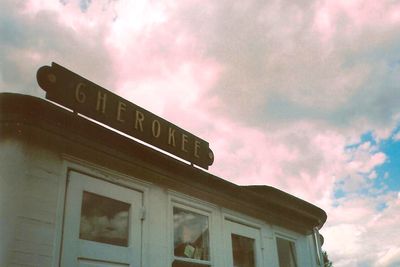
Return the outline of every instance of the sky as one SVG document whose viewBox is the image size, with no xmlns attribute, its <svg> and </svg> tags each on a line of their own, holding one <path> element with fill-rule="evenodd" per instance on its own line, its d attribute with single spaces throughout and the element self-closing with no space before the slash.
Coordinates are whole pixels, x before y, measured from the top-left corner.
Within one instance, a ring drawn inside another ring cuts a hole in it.
<svg viewBox="0 0 400 267">
<path fill-rule="evenodd" d="M 0 91 L 27 94 L 44 98 L 44 93 L 36 83 L 37 68 L 56 62 L 208 141 L 216 159 L 208 172 L 240 185 L 259 184 L 272 186 L 304 199 L 324 209 L 329 217 L 321 232 L 325 238 L 324 247 L 335 266 L 389 267 L 400 266 L 400 1 L 390 0 L 262 0 L 230 1 L 190 0 L 186 1 L 98 0 L 1 0 L 0 5 Z"/>
</svg>

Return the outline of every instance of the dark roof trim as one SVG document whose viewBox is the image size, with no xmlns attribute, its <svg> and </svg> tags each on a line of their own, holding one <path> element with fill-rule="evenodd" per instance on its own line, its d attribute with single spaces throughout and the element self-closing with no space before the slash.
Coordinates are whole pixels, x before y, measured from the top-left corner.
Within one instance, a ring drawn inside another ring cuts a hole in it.
<svg viewBox="0 0 400 267">
<path fill-rule="evenodd" d="M 207 193 L 209 200 L 225 207 L 238 210 L 265 220 L 269 222 L 293 229 L 297 231 L 310 233 L 314 227 L 321 228 L 327 218 L 326 213 L 321 209 L 305 201 L 270 186 L 239 186 L 162 153 L 75 114 L 48 101 L 31 96 L 8 93 L 0 93 L 0 135 L 18 136 L 17 132 L 13 131 L 11 125 L 23 125 L 40 129 L 54 134 L 79 145 L 88 147 L 108 154 L 114 158 L 123 159 L 137 165 L 144 166 L 169 178 L 171 187 L 174 183 L 180 183 L 180 188 L 184 187 Z M 222 203 L 221 198 L 225 199 Z"/>
</svg>

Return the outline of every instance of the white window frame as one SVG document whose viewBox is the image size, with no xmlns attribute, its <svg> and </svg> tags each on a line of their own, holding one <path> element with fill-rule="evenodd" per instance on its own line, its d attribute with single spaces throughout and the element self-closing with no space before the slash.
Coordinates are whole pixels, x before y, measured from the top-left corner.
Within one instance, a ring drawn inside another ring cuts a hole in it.
<svg viewBox="0 0 400 267">
<path fill-rule="evenodd" d="M 266 225 L 264 221 L 258 219 L 238 212 L 222 208 L 222 212 L 221 212 L 223 220 L 223 222 L 227 220 L 233 222 L 254 228 L 262 230 Z"/>
<path fill-rule="evenodd" d="M 67 180 L 70 171 L 74 171 L 79 173 L 88 175 L 88 176 L 115 184 L 133 190 L 138 191 L 142 193 L 142 197 L 143 217 L 145 214 L 145 210 L 149 205 L 149 191 L 152 183 L 144 181 L 137 177 L 124 174 L 113 169 L 107 168 L 85 160 L 66 154 L 62 154 L 62 170 L 60 173 L 60 178 L 57 211 L 55 227 L 55 231 L 57 234 L 55 240 L 56 248 L 53 253 L 54 257 L 54 261 L 52 266 L 59 266 L 62 247 L 62 237 L 64 218 L 66 196 Z M 147 266 L 147 260 L 148 246 L 146 241 L 148 238 L 150 229 L 148 223 L 142 223 L 142 242 L 141 257 L 143 266 Z"/>
<path fill-rule="evenodd" d="M 211 204 L 177 192 L 173 191 L 169 191 L 169 215 L 167 227 L 168 227 L 167 231 L 169 232 L 169 242 L 170 266 L 172 266 L 172 264 L 175 260 L 189 263 L 200 264 L 206 266 L 215 266 L 214 245 L 213 239 L 214 239 L 213 223 L 213 219 L 215 215 L 216 206 Z M 175 207 L 205 216 L 208 218 L 209 244 L 209 260 L 200 260 L 176 256 L 175 257 L 174 250 L 174 242 L 173 209 Z"/>
<path fill-rule="evenodd" d="M 236 227 L 243 227 L 243 229 L 248 229 L 251 231 L 256 231 L 258 236 L 258 240 L 254 239 L 256 246 L 255 248 L 256 256 L 255 258 L 257 266 L 262 267 L 265 265 L 265 256 L 264 243 L 263 232 L 265 228 L 265 224 L 263 222 L 245 215 L 243 215 L 233 211 L 227 211 L 225 210 L 222 214 L 223 219 L 222 222 L 222 229 L 226 228 L 226 224 L 230 223 L 238 226 Z M 224 249 L 225 253 L 232 254 L 231 240 L 227 240 L 227 238 L 231 238 L 231 233 L 227 235 L 224 229 L 224 240 L 222 243 L 224 243 Z M 227 259 L 225 261 L 225 266 L 230 262 L 227 258 L 229 255 L 227 254 L 223 256 Z M 238 234 L 244 237 L 255 238 L 252 236 Z"/>
<path fill-rule="evenodd" d="M 276 266 L 279 266 L 279 257 L 277 243 L 277 238 L 280 238 L 294 243 L 296 256 L 295 267 L 300 267 L 300 260 L 299 239 L 299 235 L 293 232 L 290 232 L 279 227 L 274 226 L 275 229 L 273 234 L 274 238 L 275 255 L 276 261 Z"/>
<path fill-rule="evenodd" d="M 318 266 L 322 266 L 323 264 L 322 252 L 321 248 L 320 239 L 320 235 L 318 230 L 319 229 L 315 227 L 313 230 L 313 232 L 312 236 L 314 249 L 316 261 L 316 263 Z"/>
</svg>

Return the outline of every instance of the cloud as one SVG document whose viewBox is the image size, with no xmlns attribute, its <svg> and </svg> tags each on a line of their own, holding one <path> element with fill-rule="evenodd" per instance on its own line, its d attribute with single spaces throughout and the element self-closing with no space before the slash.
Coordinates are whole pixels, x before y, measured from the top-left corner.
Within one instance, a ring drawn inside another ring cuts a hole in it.
<svg viewBox="0 0 400 267">
<path fill-rule="evenodd" d="M 392 247 L 385 253 L 386 252 L 382 253 L 381 252 L 380 259 L 377 261 L 376 266 L 389 266 L 394 267 L 399 265 L 400 263 L 400 248 L 398 247 Z"/>
<path fill-rule="evenodd" d="M 394 33 L 398 31 L 395 21 L 374 16 L 372 20 L 365 19 L 375 7 L 386 13 L 397 7 L 384 3 L 379 6 L 368 4 L 361 6 L 361 2 L 351 5 L 342 2 L 336 5 L 325 2 L 308 5 L 282 1 L 273 1 L 263 4 L 257 1 L 248 1 L 244 4 L 233 5 L 226 0 L 215 4 L 210 4 L 206 11 L 200 10 L 193 6 L 185 6 L 178 10 L 178 18 L 189 22 L 185 26 L 190 28 L 190 32 L 195 32 L 198 40 L 204 40 L 207 56 L 214 58 L 222 65 L 223 71 L 217 86 L 210 93 L 225 100 L 217 110 L 232 114 L 250 123 L 263 122 L 273 123 L 285 121 L 289 123 L 303 118 L 328 121 L 337 126 L 351 127 L 361 120 L 370 127 L 375 124 L 381 126 L 387 123 L 392 115 L 399 112 L 397 104 L 400 96 L 399 89 L 393 85 L 397 84 L 398 71 L 397 67 L 389 66 L 394 59 L 385 53 L 396 54 L 398 47 L 389 45 L 399 41 Z M 318 27 L 320 12 L 329 17 L 332 37 L 326 40 L 324 28 Z M 380 64 L 370 64 L 378 58 Z M 390 46 L 383 50 L 382 46 Z M 386 31 L 381 31 L 384 26 Z"/>
<path fill-rule="evenodd" d="M 49 65 L 53 60 L 77 72 L 83 73 L 90 78 L 94 78 L 101 84 L 110 84 L 111 79 L 110 72 L 110 57 L 104 44 L 104 39 L 107 31 L 97 30 L 107 26 L 106 22 L 111 20 L 110 14 L 105 14 L 101 11 L 101 6 L 93 4 L 87 13 L 82 13 L 78 5 L 67 4 L 45 1 L 40 2 L 34 1 L 25 1 L 18 5 L 11 1 L 3 1 L 0 13 L 1 21 L 0 34 L 2 38 L 0 53 L 2 63 L 0 67 L 1 75 L 1 90 L 25 93 L 40 96 L 44 93 L 39 90 L 35 80 L 36 70 L 43 65 Z"/>
<path fill-rule="evenodd" d="M 394 141 L 400 141 L 400 132 L 397 133 L 392 137 Z"/>
<path fill-rule="evenodd" d="M 386 159 L 386 155 L 381 152 L 375 152 L 376 148 L 372 148 L 369 141 L 361 144 L 358 148 L 354 149 L 348 153 L 351 157 L 348 164 L 348 171 L 355 173 L 369 173 L 378 166 L 384 163 Z"/>
<path fill-rule="evenodd" d="M 392 193 L 388 195 L 375 198 L 367 197 L 346 199 L 339 206 L 328 211 L 330 215 L 329 223 L 322 229 L 326 242 L 324 246 L 336 266 L 374 266 L 378 267 L 395 266 L 400 262 L 400 255 L 398 249 L 400 245 L 400 232 L 397 226 L 399 218 L 400 204 L 399 198 L 397 194 Z M 376 207 L 378 203 L 387 203 L 387 207 L 382 212 L 376 212 Z"/>
<path fill-rule="evenodd" d="M 239 184 L 269 184 L 323 207 L 328 213 L 328 223 L 323 229 L 329 256 L 334 260 L 335 266 L 389 266 L 397 263 L 400 236 L 397 227 L 399 208 L 397 195 L 386 188 L 377 188 L 374 182 L 380 178 L 377 168 L 388 161 L 389 156 L 380 150 L 379 143 L 389 138 L 399 140 L 399 134 L 393 134 L 400 121 L 400 76 L 399 41 L 400 5 L 392 1 L 297 1 L 272 0 L 267 2 L 251 0 L 243 2 L 221 1 L 203 1 L 200 9 L 197 1 L 177 1 L 25 1 L 17 5 L 11 1 L 2 1 L 0 11 L 0 59 L 0 90 L 43 96 L 35 81 L 35 72 L 41 66 L 55 61 L 209 141 L 216 157 L 211 172 Z M 372 141 L 361 140 L 361 135 L 370 132 Z"/>
</svg>

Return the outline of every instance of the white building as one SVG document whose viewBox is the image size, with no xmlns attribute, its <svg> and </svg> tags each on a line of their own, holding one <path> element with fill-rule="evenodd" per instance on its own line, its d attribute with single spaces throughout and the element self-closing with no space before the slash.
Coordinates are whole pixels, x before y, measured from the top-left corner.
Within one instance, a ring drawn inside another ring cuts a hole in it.
<svg viewBox="0 0 400 267">
<path fill-rule="evenodd" d="M 326 219 L 326 213 L 316 206 L 269 186 L 238 186 L 151 148 L 45 100 L 24 95 L 2 93 L 0 100 L 0 266 L 9 267 L 23 266 L 52 267 L 94 266 L 175 267 L 256 267 L 304 267 L 323 266 L 317 230 L 322 227 Z"/>
</svg>

